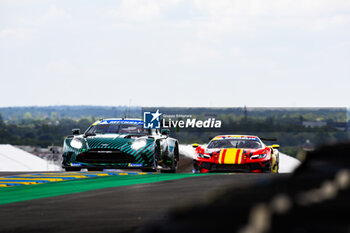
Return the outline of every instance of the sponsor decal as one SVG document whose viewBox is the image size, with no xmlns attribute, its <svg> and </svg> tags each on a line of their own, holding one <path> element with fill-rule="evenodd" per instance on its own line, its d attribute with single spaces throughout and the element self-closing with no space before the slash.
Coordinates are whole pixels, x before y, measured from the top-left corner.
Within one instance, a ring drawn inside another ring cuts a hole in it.
<svg viewBox="0 0 350 233">
<path fill-rule="evenodd" d="M 213 139 L 213 140 L 217 140 L 232 139 L 242 139 L 246 140 L 259 141 L 259 139 L 258 138 L 253 136 L 235 135 L 226 135 L 224 136 L 218 136 Z"/>
<path fill-rule="evenodd" d="M 74 166 L 81 166 L 81 163 L 72 163 L 69 165 Z"/>
<path fill-rule="evenodd" d="M 130 163 L 129 162 L 128 167 L 143 167 L 143 164 L 138 164 Z"/>
<path fill-rule="evenodd" d="M 141 125 L 144 123 L 140 120 L 103 120 L 98 123 L 96 124 L 121 124 L 119 123 L 126 124 L 130 124 Z"/>
</svg>

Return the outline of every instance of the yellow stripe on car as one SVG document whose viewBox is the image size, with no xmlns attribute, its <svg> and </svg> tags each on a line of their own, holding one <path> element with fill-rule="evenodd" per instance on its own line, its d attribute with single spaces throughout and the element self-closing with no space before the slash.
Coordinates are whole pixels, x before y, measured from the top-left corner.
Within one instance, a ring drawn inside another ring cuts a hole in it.
<svg viewBox="0 0 350 233">
<path fill-rule="evenodd" d="M 224 163 L 227 164 L 235 164 L 237 149 L 227 149 L 226 154 L 224 159 Z"/>
<path fill-rule="evenodd" d="M 218 164 L 222 164 L 222 158 L 225 153 L 225 150 L 221 150 L 220 153 L 218 162 L 220 163 Z"/>
<path fill-rule="evenodd" d="M 242 148 L 239 154 L 239 157 L 238 164 L 241 164 L 242 160 L 243 151 Z"/>
<path fill-rule="evenodd" d="M 224 164 L 241 164 L 242 162 L 242 158 L 243 150 L 241 149 L 229 148 L 231 149 L 226 149 L 226 153 L 224 155 L 223 150 L 222 150 L 220 154 L 220 158 L 219 163 L 223 164 L 222 163 L 222 159 L 224 160 L 223 163 Z M 224 156 L 224 158 L 221 157 Z"/>
</svg>

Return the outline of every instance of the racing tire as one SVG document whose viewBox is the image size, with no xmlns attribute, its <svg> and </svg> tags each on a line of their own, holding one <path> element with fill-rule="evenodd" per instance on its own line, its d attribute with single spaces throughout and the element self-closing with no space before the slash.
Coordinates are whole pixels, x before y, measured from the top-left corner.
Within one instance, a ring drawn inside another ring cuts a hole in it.
<svg viewBox="0 0 350 233">
<path fill-rule="evenodd" d="M 154 162 L 153 167 L 149 168 L 141 168 L 141 171 L 144 172 L 157 172 L 157 171 L 159 152 L 157 144 L 155 144 L 155 148 L 154 151 L 155 149 Z"/>
<path fill-rule="evenodd" d="M 177 143 L 174 150 L 174 157 L 172 166 L 170 170 L 163 170 L 167 172 L 165 173 L 176 173 L 178 167 L 179 155 L 179 149 Z"/>
<path fill-rule="evenodd" d="M 65 170 L 66 172 L 73 171 L 79 171 L 82 169 L 78 167 L 66 167 Z"/>
<path fill-rule="evenodd" d="M 277 174 L 279 169 L 279 165 L 277 162 L 272 169 L 272 173 L 276 173 Z"/>
<path fill-rule="evenodd" d="M 268 162 L 268 165 L 265 166 L 262 171 L 264 172 L 262 173 L 272 173 L 272 171 L 271 160 L 269 164 Z"/>
<path fill-rule="evenodd" d="M 151 168 L 144 168 L 140 170 L 143 172 L 157 172 L 157 169 Z"/>
<path fill-rule="evenodd" d="M 175 171 L 171 170 L 160 170 L 160 173 L 175 173 Z"/>
<path fill-rule="evenodd" d="M 88 168 L 88 171 L 103 171 L 103 168 Z"/>
</svg>

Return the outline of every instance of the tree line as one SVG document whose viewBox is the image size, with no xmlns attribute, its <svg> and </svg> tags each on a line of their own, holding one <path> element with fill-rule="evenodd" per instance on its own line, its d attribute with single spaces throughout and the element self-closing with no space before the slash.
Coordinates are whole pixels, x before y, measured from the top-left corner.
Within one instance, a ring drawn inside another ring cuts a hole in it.
<svg viewBox="0 0 350 233">
<path fill-rule="evenodd" d="M 281 144 L 281 151 L 292 155 L 296 153 L 307 140 L 316 145 L 341 141 L 345 141 L 350 139 L 346 124 L 347 118 L 347 111 L 341 108 L 337 109 L 321 108 L 323 109 L 293 109 L 289 112 L 288 109 L 268 109 L 256 108 L 252 109 L 236 108 L 163 108 L 167 113 L 178 114 L 186 113 L 191 115 L 195 118 L 204 120 L 213 117 L 222 121 L 222 127 L 216 130 L 200 129 L 181 129 L 179 128 L 171 129 L 171 136 L 177 138 L 181 143 L 190 144 L 195 142 L 202 143 L 207 143 L 211 137 L 221 134 L 243 134 L 256 135 L 262 137 L 275 137 L 279 140 L 275 143 Z M 38 107 L 6 108 L 0 108 L 0 144 L 27 145 L 45 147 L 53 145 L 58 146 L 62 146 L 65 136 L 70 135 L 73 128 L 80 128 L 83 133 L 92 123 L 101 118 L 114 117 L 121 117 L 127 115 L 130 117 L 141 118 L 141 107 L 135 107 L 131 108 L 125 107 L 118 107 L 80 106 L 74 107 L 62 106 L 57 108 L 53 107 Z M 325 121 L 327 125 L 320 127 L 304 127 L 303 121 Z M 340 123 L 344 123 L 345 128 L 341 129 L 337 128 Z M 3 112 L 4 117 L 1 117 L 1 112 Z"/>
</svg>

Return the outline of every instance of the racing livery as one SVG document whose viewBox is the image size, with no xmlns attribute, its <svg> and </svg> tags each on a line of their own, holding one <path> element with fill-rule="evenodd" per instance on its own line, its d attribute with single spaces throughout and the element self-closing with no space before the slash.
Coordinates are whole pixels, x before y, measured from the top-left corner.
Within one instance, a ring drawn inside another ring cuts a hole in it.
<svg viewBox="0 0 350 233">
<path fill-rule="evenodd" d="M 279 145 L 266 146 L 257 136 L 237 135 L 223 135 L 214 137 L 209 143 L 207 147 L 202 147 L 197 144 L 192 144 L 195 149 L 194 172 L 198 173 L 215 172 L 239 171 L 250 172 L 269 172 L 278 173 L 279 161 L 279 150 L 278 152 Z"/>
<path fill-rule="evenodd" d="M 162 171 L 175 172 L 177 168 L 177 163 L 179 159 L 178 141 L 168 136 L 170 130 L 164 130 L 160 132 L 159 129 L 145 129 L 143 126 L 143 121 L 139 119 L 117 119 L 108 119 L 100 120 L 94 123 L 88 128 L 84 134 L 80 134 L 80 129 L 73 129 L 73 135 L 66 137 L 64 141 L 62 166 L 67 171 L 76 171 L 86 167 L 89 170 L 117 169 L 122 168 L 137 168 L 143 171 L 157 171 L 158 168 Z"/>
</svg>

